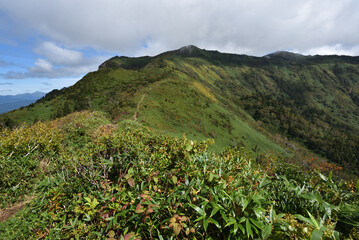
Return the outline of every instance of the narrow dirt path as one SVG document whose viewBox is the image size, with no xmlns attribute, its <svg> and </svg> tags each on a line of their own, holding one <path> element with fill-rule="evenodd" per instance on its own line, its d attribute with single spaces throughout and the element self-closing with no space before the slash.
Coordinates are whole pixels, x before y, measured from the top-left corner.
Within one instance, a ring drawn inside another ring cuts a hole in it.
<svg viewBox="0 0 359 240">
<path fill-rule="evenodd" d="M 133 120 L 136 121 L 137 121 L 138 117 L 138 114 L 142 103 L 148 92 L 149 93 L 152 89 L 154 87 L 156 87 L 163 83 L 168 82 L 170 81 L 168 79 L 164 79 L 166 80 L 163 80 L 156 82 L 146 90 L 146 91 L 142 96 L 140 100 L 137 105 L 136 112 L 134 113 Z"/>
<path fill-rule="evenodd" d="M 3 209 L 0 209 L 0 222 L 3 222 L 12 217 L 28 203 L 31 201 L 29 200 L 21 202 L 20 202 L 16 204 L 11 207 Z"/>
<path fill-rule="evenodd" d="M 145 94 L 143 94 L 139 102 L 138 102 L 136 111 L 133 117 L 134 121 L 137 121 L 137 116 L 140 109 L 140 107 L 144 99 L 147 94 L 146 92 Z"/>
</svg>

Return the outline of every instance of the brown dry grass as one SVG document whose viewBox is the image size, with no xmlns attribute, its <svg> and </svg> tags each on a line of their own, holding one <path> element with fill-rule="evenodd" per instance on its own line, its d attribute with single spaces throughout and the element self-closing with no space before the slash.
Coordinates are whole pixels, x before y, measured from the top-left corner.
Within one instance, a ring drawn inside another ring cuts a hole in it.
<svg viewBox="0 0 359 240">
<path fill-rule="evenodd" d="M 12 217 L 20 210 L 30 201 L 28 200 L 26 201 L 20 202 L 16 204 L 11 207 L 3 209 L 0 209 L 0 222 L 3 222 Z"/>
</svg>

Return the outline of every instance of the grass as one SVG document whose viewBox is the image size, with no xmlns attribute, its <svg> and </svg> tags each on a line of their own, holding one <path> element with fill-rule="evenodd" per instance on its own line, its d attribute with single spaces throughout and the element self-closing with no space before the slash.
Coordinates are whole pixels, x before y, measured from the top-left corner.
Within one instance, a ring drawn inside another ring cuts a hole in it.
<svg viewBox="0 0 359 240">
<path fill-rule="evenodd" d="M 214 138 L 215 142 L 213 150 L 220 151 L 232 144 L 238 144 L 245 141 L 247 147 L 255 150 L 259 152 L 265 152 L 270 150 L 282 153 L 285 151 L 282 148 L 254 129 L 235 115 L 219 105 L 218 101 L 208 88 L 204 87 L 200 82 L 189 82 L 187 79 L 180 82 L 168 79 L 157 85 L 152 87 L 150 91 L 145 91 L 146 96 L 141 104 L 138 120 L 155 129 L 161 130 L 172 136 L 181 136 L 184 132 L 189 139 L 202 140 L 209 138 Z M 138 99 L 143 95 L 139 94 L 136 98 Z"/>
</svg>

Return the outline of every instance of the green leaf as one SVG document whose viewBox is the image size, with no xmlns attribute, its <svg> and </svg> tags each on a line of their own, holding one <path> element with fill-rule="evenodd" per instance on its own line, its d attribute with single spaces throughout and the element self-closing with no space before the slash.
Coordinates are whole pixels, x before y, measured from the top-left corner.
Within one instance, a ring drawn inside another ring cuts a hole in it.
<svg viewBox="0 0 359 240">
<path fill-rule="evenodd" d="M 323 201 L 322 205 L 325 209 L 327 215 L 330 216 L 331 216 L 332 212 L 332 210 L 336 208 L 336 206 L 330 204 L 324 201 Z"/>
<path fill-rule="evenodd" d="M 164 240 L 163 236 L 161 235 L 159 230 L 157 229 L 158 236 L 160 240 Z"/>
<path fill-rule="evenodd" d="M 318 230 L 320 228 L 318 222 L 316 220 L 308 210 L 307 213 L 308 213 L 313 224 L 313 226 L 315 226 Z"/>
<path fill-rule="evenodd" d="M 309 200 L 315 201 L 318 199 L 316 197 L 313 193 L 310 193 L 302 195 L 302 197 Z"/>
<path fill-rule="evenodd" d="M 257 228 L 262 229 L 264 228 L 264 224 L 261 223 L 261 222 L 254 219 L 250 218 L 250 220 Z"/>
<path fill-rule="evenodd" d="M 116 233 L 112 230 L 108 232 L 108 237 L 110 238 L 114 238 L 115 234 Z"/>
<path fill-rule="evenodd" d="M 214 178 L 214 174 L 212 173 L 210 173 L 209 178 L 209 180 L 207 181 L 212 182 L 213 178 Z"/>
<path fill-rule="evenodd" d="M 241 223 L 245 221 L 247 219 L 245 217 L 241 217 L 239 221 L 237 222 Z"/>
<path fill-rule="evenodd" d="M 329 231 L 329 228 L 325 226 L 322 226 L 319 230 L 323 232 L 327 231 L 328 229 Z"/>
<path fill-rule="evenodd" d="M 208 221 L 210 223 L 216 224 L 215 225 L 216 227 L 220 229 L 221 229 L 221 225 L 214 219 L 213 218 L 209 218 Z"/>
<path fill-rule="evenodd" d="M 217 208 L 213 208 L 215 209 L 212 209 L 210 216 L 211 217 L 215 215 L 218 211 L 220 209 Z"/>
<path fill-rule="evenodd" d="M 222 217 L 225 221 L 226 222 L 228 222 L 228 219 L 224 211 L 220 210 L 220 213 Z"/>
<path fill-rule="evenodd" d="M 249 204 L 249 200 L 245 197 L 242 197 L 241 202 L 242 206 L 242 210 L 244 211 L 248 205 Z"/>
<path fill-rule="evenodd" d="M 253 210 L 255 214 L 257 217 L 257 218 L 261 218 L 263 215 L 263 209 L 259 208 L 253 208 Z"/>
<path fill-rule="evenodd" d="M 158 178 L 157 176 L 154 176 L 153 179 L 156 184 L 157 184 L 159 179 Z"/>
<path fill-rule="evenodd" d="M 253 201 L 257 202 L 258 203 L 262 202 L 261 201 L 261 200 L 265 200 L 265 198 L 259 194 L 258 193 L 256 194 L 252 197 Z"/>
<path fill-rule="evenodd" d="M 268 176 L 265 176 L 261 181 L 259 185 L 259 188 L 261 188 L 271 183 L 271 180 L 266 177 Z"/>
<path fill-rule="evenodd" d="M 316 200 L 320 205 L 323 201 L 322 197 L 319 192 L 316 192 L 315 195 Z"/>
<path fill-rule="evenodd" d="M 187 144 L 186 146 L 186 150 L 189 151 L 192 149 L 192 145 L 191 144 Z"/>
<path fill-rule="evenodd" d="M 172 176 L 172 180 L 173 184 L 177 184 L 177 177 L 176 176 Z"/>
<path fill-rule="evenodd" d="M 195 220 L 195 222 L 201 221 L 201 220 L 205 218 L 205 215 L 204 215 L 200 217 Z"/>
<path fill-rule="evenodd" d="M 106 218 L 106 221 L 110 221 L 116 217 L 117 216 L 112 216 L 114 217 L 110 217 Z"/>
<path fill-rule="evenodd" d="M 338 231 L 334 231 L 333 234 L 333 236 L 335 240 L 339 240 L 340 239 L 339 236 L 339 232 Z"/>
<path fill-rule="evenodd" d="M 253 233 L 251 227 L 251 225 L 249 219 L 246 219 L 246 230 L 248 238 L 251 236 L 252 237 L 253 237 Z"/>
<path fill-rule="evenodd" d="M 84 215 L 87 217 L 82 220 L 89 222 L 87 221 L 91 221 L 91 217 L 87 214 Z"/>
<path fill-rule="evenodd" d="M 271 222 L 274 223 L 274 221 L 276 216 L 275 209 L 274 211 L 273 206 L 271 206 L 270 213 L 269 217 Z"/>
<path fill-rule="evenodd" d="M 318 174 L 322 180 L 325 180 L 323 181 L 327 182 L 327 178 L 322 174 L 319 172 L 318 173 Z"/>
<path fill-rule="evenodd" d="M 311 236 L 311 240 L 321 240 L 323 233 L 323 232 L 317 229 L 316 229 L 312 232 Z"/>
<path fill-rule="evenodd" d="M 203 219 L 203 225 L 205 232 L 207 230 L 208 224 L 208 219 Z"/>
<path fill-rule="evenodd" d="M 235 222 L 233 226 L 233 232 L 235 236 L 237 232 L 238 231 L 238 227 L 239 227 L 237 223 Z M 242 228 L 243 228 L 243 227 L 242 226 Z"/>
<path fill-rule="evenodd" d="M 262 233 L 262 238 L 264 239 L 268 238 L 271 234 L 272 229 L 272 225 L 270 224 L 268 225 L 267 225 L 263 228 Z"/>
<path fill-rule="evenodd" d="M 203 211 L 204 210 L 195 205 L 191 204 L 189 205 L 195 210 L 201 215 L 203 215 L 201 216 L 205 215 L 205 212 Z"/>
<path fill-rule="evenodd" d="M 97 199 L 95 198 L 94 198 L 91 204 L 94 209 L 99 203 Z"/>
<path fill-rule="evenodd" d="M 245 230 L 243 226 L 240 224 L 238 224 L 238 228 L 242 231 L 243 234 L 245 234 Z"/>
<path fill-rule="evenodd" d="M 303 216 L 299 214 L 297 214 L 293 216 L 295 216 L 295 217 L 304 222 L 306 222 L 311 225 L 313 225 L 311 220 L 310 219 Z"/>
<path fill-rule="evenodd" d="M 235 219 L 233 217 L 229 217 L 227 220 L 227 224 L 224 226 L 226 227 L 231 225 L 237 223 Z"/>
</svg>

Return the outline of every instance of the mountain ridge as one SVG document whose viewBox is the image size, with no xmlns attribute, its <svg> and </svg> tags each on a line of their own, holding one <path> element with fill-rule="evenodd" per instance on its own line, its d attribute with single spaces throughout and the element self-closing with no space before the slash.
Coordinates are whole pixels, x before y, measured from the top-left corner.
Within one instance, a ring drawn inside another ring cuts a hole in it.
<svg viewBox="0 0 359 240">
<path fill-rule="evenodd" d="M 45 95 L 47 93 L 39 92 L 41 91 L 37 91 L 33 93 L 28 93 L 12 95 L 0 95 L 0 114 L 3 113 L 16 109 L 20 107 L 24 107 L 32 103 L 33 103 Z"/>
<path fill-rule="evenodd" d="M 102 63 L 97 71 L 88 74 L 74 85 L 68 88 L 52 91 L 31 107 L 6 115 L 1 115 L 0 120 L 7 116 L 15 121 L 34 121 L 35 115 L 39 120 L 64 116 L 71 112 L 89 109 L 105 111 L 115 121 L 135 118 L 147 126 L 176 136 L 185 133 L 191 138 L 199 140 L 209 138 L 214 138 L 219 149 L 229 145 L 247 144 L 249 148 L 263 152 L 274 149 L 285 154 L 284 145 L 280 146 L 274 140 L 274 134 L 280 134 L 282 139 L 288 138 L 299 143 L 314 152 L 320 157 L 324 157 L 353 169 L 358 169 L 359 103 L 359 57 L 341 56 L 306 56 L 285 52 L 274 53 L 268 56 L 258 57 L 209 51 L 191 45 L 179 49 L 162 53 L 152 57 L 114 57 Z"/>
</svg>

